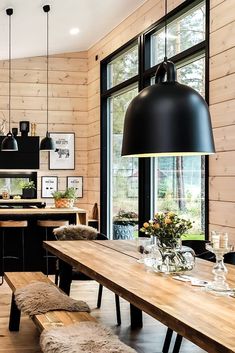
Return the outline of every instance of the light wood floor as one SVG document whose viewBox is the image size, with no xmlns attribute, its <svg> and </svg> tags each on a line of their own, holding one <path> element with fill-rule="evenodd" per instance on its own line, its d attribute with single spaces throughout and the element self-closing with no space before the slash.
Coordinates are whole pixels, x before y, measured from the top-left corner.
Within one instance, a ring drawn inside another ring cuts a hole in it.
<svg viewBox="0 0 235 353">
<path fill-rule="evenodd" d="M 71 296 L 78 299 L 86 300 L 92 309 L 92 313 L 99 321 L 113 329 L 115 333 L 119 335 L 119 338 L 134 348 L 140 353 L 161 353 L 163 341 L 165 336 L 166 328 L 155 320 L 145 314 L 144 319 L 144 325 L 143 329 L 137 330 L 131 330 L 129 324 L 129 305 L 123 300 L 121 300 L 122 324 L 120 327 L 116 327 L 116 322 L 114 298 L 114 294 L 105 289 L 103 293 L 103 297 L 101 309 L 96 309 L 96 304 L 98 285 L 93 281 L 74 281 L 72 287 Z M 8 326 L 9 308 L 11 297 L 11 292 L 5 283 L 0 288 L 0 353 L 4 352 L 9 353 L 40 353 L 38 332 L 31 320 L 26 317 L 22 317 L 21 326 L 19 333 L 13 333 L 8 331 Z M 203 353 L 204 351 L 184 339 L 180 353 Z"/>
</svg>

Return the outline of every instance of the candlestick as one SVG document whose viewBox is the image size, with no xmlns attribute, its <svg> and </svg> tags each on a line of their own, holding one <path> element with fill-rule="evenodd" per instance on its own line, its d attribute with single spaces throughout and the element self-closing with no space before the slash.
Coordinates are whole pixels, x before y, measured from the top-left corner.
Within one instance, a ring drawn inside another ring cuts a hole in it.
<svg viewBox="0 0 235 353">
<path fill-rule="evenodd" d="M 225 247 L 217 247 L 217 242 L 215 247 L 213 242 L 206 244 L 206 249 L 214 253 L 216 257 L 216 263 L 213 268 L 212 272 L 214 275 L 214 280 L 205 287 L 209 290 L 218 292 L 222 293 L 224 292 L 226 293 L 231 289 L 226 281 L 227 269 L 224 263 L 224 254 L 233 251 L 233 246 L 227 244 L 228 240 L 228 237 L 222 237 L 222 245 L 228 245 Z"/>
<path fill-rule="evenodd" d="M 220 235 L 213 231 L 211 237 L 211 242 L 214 249 L 219 249 L 220 247 Z"/>
<path fill-rule="evenodd" d="M 220 233 L 219 236 L 220 234 L 220 238 L 219 247 L 222 248 L 227 248 L 228 246 L 228 234 L 226 233 Z"/>
</svg>

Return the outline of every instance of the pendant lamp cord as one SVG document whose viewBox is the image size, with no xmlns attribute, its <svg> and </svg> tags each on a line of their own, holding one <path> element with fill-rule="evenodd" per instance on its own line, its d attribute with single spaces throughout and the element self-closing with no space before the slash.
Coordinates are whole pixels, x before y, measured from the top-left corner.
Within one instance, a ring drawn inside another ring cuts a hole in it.
<svg viewBox="0 0 235 353">
<path fill-rule="evenodd" d="M 47 13 L 47 33 L 46 37 L 48 38 L 46 38 L 47 44 L 47 134 L 48 132 L 48 121 L 49 123 L 48 118 L 49 101 L 49 10 Z"/>
<path fill-rule="evenodd" d="M 165 22 L 164 26 L 165 34 L 164 32 L 165 41 L 164 46 L 165 44 L 165 53 L 164 62 L 167 62 L 167 0 L 165 0 Z"/>
<path fill-rule="evenodd" d="M 11 15 L 9 15 L 9 132 L 11 132 Z"/>
</svg>

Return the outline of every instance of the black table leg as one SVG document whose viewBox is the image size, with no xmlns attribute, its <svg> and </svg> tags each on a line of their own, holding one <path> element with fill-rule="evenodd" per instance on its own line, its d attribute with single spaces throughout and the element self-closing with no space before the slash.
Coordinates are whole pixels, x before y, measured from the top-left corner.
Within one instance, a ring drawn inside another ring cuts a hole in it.
<svg viewBox="0 0 235 353">
<path fill-rule="evenodd" d="M 173 330 L 169 328 L 167 328 L 167 331 L 163 347 L 162 353 L 168 353 L 169 351 L 170 346 L 173 333 Z"/>
<path fill-rule="evenodd" d="M 181 335 L 177 334 L 174 346 L 172 353 L 179 353 L 183 337 Z"/>
<path fill-rule="evenodd" d="M 65 292 L 68 296 L 70 294 L 70 290 L 72 279 L 72 266 L 68 264 L 61 260 L 59 260 L 59 274 L 60 278 L 59 283 L 59 288 Z"/>
<path fill-rule="evenodd" d="M 143 327 L 143 322 L 142 311 L 136 307 L 134 305 L 130 304 L 130 309 L 131 323 L 131 327 L 134 328 L 139 328 Z"/>
<path fill-rule="evenodd" d="M 18 308 L 15 302 L 15 296 L 13 292 L 12 296 L 11 305 L 10 313 L 9 324 L 9 331 L 19 331 L 20 321 L 21 316 L 21 312 Z"/>
</svg>

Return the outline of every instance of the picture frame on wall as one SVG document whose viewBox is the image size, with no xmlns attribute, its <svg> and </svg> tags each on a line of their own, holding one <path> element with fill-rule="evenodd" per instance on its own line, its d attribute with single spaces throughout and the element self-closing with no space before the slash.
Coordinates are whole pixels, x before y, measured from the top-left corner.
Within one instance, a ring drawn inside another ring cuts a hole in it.
<svg viewBox="0 0 235 353">
<path fill-rule="evenodd" d="M 58 191 L 58 177 L 56 176 L 42 176 L 41 179 L 41 197 L 44 198 L 53 198 L 52 193 L 56 191 Z"/>
<path fill-rule="evenodd" d="M 67 187 L 70 188 L 75 188 L 76 190 L 76 197 L 78 198 L 82 198 L 83 196 L 83 177 L 81 176 L 68 176 L 67 179 Z"/>
<path fill-rule="evenodd" d="M 49 169 L 52 170 L 74 170 L 75 168 L 75 133 L 74 133 L 52 132 L 54 133 L 50 133 L 50 137 L 54 140 L 56 146 L 55 151 L 50 151 L 49 154 Z"/>
</svg>

